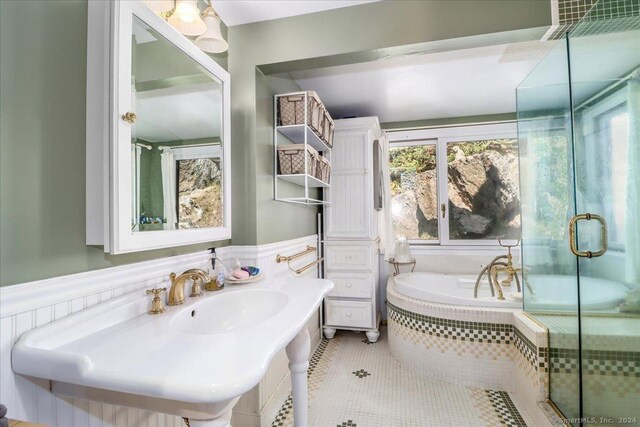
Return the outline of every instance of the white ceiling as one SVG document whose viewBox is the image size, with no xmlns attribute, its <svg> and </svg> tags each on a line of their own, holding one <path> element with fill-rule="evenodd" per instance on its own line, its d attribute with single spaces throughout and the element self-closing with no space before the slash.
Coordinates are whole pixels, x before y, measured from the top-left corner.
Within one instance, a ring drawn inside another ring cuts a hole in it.
<svg viewBox="0 0 640 427">
<path fill-rule="evenodd" d="M 365 3 L 374 2 L 380 0 L 325 0 L 321 1 L 315 0 L 292 0 L 288 1 L 274 0 L 260 0 L 256 1 L 244 0 L 213 0 L 212 5 L 223 21 L 228 26 L 232 26 L 255 22 L 272 20 L 287 17 L 301 15 L 334 9 L 352 6 Z"/>
<path fill-rule="evenodd" d="M 217 137 L 221 135 L 221 97 L 220 88 L 217 83 L 204 83 L 206 84 L 184 85 L 175 87 L 138 92 L 136 96 L 136 112 L 138 119 L 133 129 L 135 137 L 150 142 L 160 142 Z"/>
<path fill-rule="evenodd" d="M 514 55 L 519 46 L 511 44 L 395 58 L 379 61 L 296 72 L 290 74 L 304 90 L 315 90 L 334 117 L 363 116 L 376 115 L 384 122 L 419 120 L 516 112 L 516 100 L 515 89 L 539 61 L 539 56 Z"/>
</svg>

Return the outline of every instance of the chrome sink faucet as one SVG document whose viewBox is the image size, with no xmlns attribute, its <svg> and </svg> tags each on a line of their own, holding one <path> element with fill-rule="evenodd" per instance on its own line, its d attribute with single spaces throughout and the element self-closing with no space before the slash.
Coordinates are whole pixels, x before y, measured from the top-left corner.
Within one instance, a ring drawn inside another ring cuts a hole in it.
<svg viewBox="0 0 640 427">
<path fill-rule="evenodd" d="M 167 305 L 173 306 L 183 304 L 185 299 L 184 292 L 184 285 L 187 280 L 192 280 L 192 288 L 190 297 L 198 297 L 203 295 L 201 285 L 203 283 L 208 283 L 210 280 L 209 276 L 203 269 L 189 269 L 178 276 L 174 273 L 170 273 L 171 285 L 168 295 Z"/>
</svg>

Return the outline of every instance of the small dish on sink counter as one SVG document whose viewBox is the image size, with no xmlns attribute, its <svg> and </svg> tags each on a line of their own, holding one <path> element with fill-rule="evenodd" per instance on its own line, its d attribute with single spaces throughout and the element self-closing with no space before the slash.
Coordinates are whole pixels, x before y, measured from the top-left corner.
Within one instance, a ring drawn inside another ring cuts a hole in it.
<svg viewBox="0 0 640 427">
<path fill-rule="evenodd" d="M 230 276 L 226 277 L 225 282 L 225 283 L 232 284 L 248 284 L 258 282 L 264 279 L 265 277 L 264 273 L 260 273 L 255 276 L 251 276 L 247 278 L 242 279 L 238 279 L 230 275 Z"/>
</svg>

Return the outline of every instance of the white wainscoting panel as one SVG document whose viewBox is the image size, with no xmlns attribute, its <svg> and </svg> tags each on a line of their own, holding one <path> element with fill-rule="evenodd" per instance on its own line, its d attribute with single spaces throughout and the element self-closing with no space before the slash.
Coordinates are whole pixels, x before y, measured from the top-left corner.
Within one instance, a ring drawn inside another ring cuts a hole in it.
<svg viewBox="0 0 640 427">
<path fill-rule="evenodd" d="M 184 425 L 180 417 L 119 406 L 58 397 L 49 392 L 49 381 L 21 376 L 14 373 L 11 368 L 11 348 L 24 332 L 121 295 L 163 285 L 169 285 L 168 275 L 173 271 L 180 272 L 190 268 L 206 268 L 210 266 L 209 252 L 203 251 L 197 253 L 154 260 L 48 279 L 0 288 L 0 401 L 8 407 L 8 418 L 44 424 L 53 427 L 115 426 L 138 427 L 178 427 Z M 316 235 L 303 238 L 258 246 L 227 247 L 217 249 L 217 255 L 227 266 L 236 256 L 243 264 L 256 265 L 270 277 L 284 278 L 294 276 L 284 264 L 275 264 L 276 253 L 287 255 L 304 250 L 307 245 L 317 246 Z M 251 415 L 255 422 L 245 423 L 244 417 L 240 417 L 234 427 L 267 425 L 267 412 L 275 414 L 269 405 L 279 407 L 283 402 L 272 402 L 276 393 L 286 394 L 290 388 L 289 384 L 281 390 L 288 375 L 287 361 L 283 351 L 274 360 L 263 381 L 239 401 L 238 408 L 242 412 Z M 319 340 L 319 320 L 317 316 L 308 323 L 316 344 Z M 304 264 L 314 259 L 312 254 L 296 261 Z M 310 269 L 306 277 L 315 277 L 316 269 Z"/>
</svg>

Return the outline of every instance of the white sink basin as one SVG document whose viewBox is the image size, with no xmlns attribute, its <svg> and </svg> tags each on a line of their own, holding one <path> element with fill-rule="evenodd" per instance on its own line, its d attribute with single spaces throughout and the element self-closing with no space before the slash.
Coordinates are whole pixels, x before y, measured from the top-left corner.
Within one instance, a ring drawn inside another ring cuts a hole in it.
<svg viewBox="0 0 640 427">
<path fill-rule="evenodd" d="M 227 293 L 198 302 L 172 317 L 169 325 L 171 329 L 188 334 L 203 335 L 208 335 L 226 333 L 245 328 L 249 328 L 267 320 L 271 318 L 284 309 L 288 302 L 288 296 L 281 292 L 259 289 L 241 292 Z"/>
<path fill-rule="evenodd" d="M 25 333 L 12 349 L 12 368 L 19 374 L 51 380 L 53 392 L 60 395 L 124 405 L 186 417 L 192 420 L 213 420 L 211 426 L 224 425 L 239 397 L 259 383 L 274 356 L 286 346 L 289 359 L 295 358 L 297 366 L 303 366 L 308 355 L 308 332 L 304 326 L 319 307 L 323 299 L 334 287 L 331 281 L 319 279 L 299 279 L 278 282 L 266 280 L 255 284 L 236 286 L 217 292 L 209 292 L 199 298 L 187 298 L 185 304 L 166 308 L 166 313 L 149 316 L 150 298 L 143 290 L 108 301 Z M 296 368 L 297 389 L 306 394 L 306 371 Z M 306 395 L 297 404 L 305 404 Z"/>
</svg>

